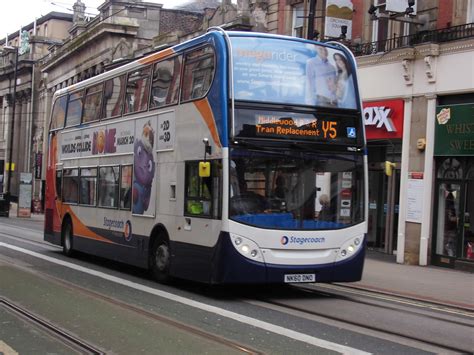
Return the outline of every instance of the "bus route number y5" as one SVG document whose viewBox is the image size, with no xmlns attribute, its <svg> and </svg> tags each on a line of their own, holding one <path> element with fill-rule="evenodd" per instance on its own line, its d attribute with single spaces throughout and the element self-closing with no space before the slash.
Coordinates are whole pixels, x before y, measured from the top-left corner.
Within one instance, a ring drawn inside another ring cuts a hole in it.
<svg viewBox="0 0 474 355">
<path fill-rule="evenodd" d="M 329 138 L 333 139 L 337 137 L 337 122 L 331 121 L 322 121 L 322 127 L 324 138 Z"/>
</svg>

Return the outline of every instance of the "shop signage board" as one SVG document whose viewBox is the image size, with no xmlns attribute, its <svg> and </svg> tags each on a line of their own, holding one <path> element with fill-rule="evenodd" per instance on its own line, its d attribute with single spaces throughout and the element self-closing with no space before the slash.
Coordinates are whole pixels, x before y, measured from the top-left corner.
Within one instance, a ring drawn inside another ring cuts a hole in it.
<svg viewBox="0 0 474 355">
<path fill-rule="evenodd" d="M 325 34 L 326 37 L 332 37 L 339 38 L 342 32 L 341 29 L 342 25 L 347 27 L 346 39 L 352 39 L 352 23 L 354 8 L 353 4 L 351 0 L 327 0 L 326 3 Z"/>
<path fill-rule="evenodd" d="M 389 100 L 369 102 L 363 102 L 363 108 L 364 120 L 367 140 L 380 139 L 403 139 L 404 100 L 399 99 L 397 100 Z"/>
<path fill-rule="evenodd" d="M 422 222 L 423 203 L 424 181 L 422 172 L 410 172 L 408 177 L 407 190 L 407 211 L 406 220 L 407 222 L 420 223 Z"/>
<path fill-rule="evenodd" d="M 435 137 L 434 156 L 474 156 L 474 104 L 460 104 L 458 105 L 438 106 L 436 111 L 435 128 Z"/>
</svg>

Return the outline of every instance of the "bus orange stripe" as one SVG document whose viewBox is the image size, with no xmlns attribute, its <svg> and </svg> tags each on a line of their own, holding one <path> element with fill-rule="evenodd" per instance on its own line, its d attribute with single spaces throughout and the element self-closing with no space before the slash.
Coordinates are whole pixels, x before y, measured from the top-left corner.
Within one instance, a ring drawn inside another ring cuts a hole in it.
<svg viewBox="0 0 474 355">
<path fill-rule="evenodd" d="M 153 54 L 142 59 L 138 60 L 138 62 L 144 65 L 147 64 L 149 64 L 165 57 L 173 54 L 175 52 L 170 48 L 164 50 Z"/>
<path fill-rule="evenodd" d="M 215 123 L 214 115 L 210 106 L 207 98 L 205 99 L 199 100 L 194 102 L 195 105 L 197 109 L 198 109 L 207 125 L 211 133 L 213 139 L 215 143 L 218 147 L 221 147 L 221 144 Z"/>
<path fill-rule="evenodd" d="M 85 225 L 79 219 L 72 210 L 70 206 L 66 205 L 64 211 L 65 212 L 63 215 L 68 212 L 71 216 L 73 225 L 73 232 L 75 236 L 85 237 L 86 238 L 104 242 L 113 244 L 111 243 L 114 243 L 108 239 L 101 236 L 97 234 L 92 231 Z"/>
</svg>

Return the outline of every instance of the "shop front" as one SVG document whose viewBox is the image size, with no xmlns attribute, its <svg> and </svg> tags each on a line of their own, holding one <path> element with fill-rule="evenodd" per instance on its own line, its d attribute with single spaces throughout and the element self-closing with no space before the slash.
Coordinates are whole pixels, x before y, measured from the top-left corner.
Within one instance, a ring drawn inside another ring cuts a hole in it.
<svg viewBox="0 0 474 355">
<path fill-rule="evenodd" d="M 432 264 L 459 269 L 474 270 L 474 224 L 471 220 L 474 215 L 474 103 L 438 106 L 436 111 L 435 132 L 435 166 L 436 172 L 433 220 Z"/>
<path fill-rule="evenodd" d="M 364 114 L 368 149 L 369 171 L 369 205 L 368 228 L 368 247 L 392 255 L 397 249 L 397 231 L 399 212 L 400 178 L 400 168 L 403 132 L 404 110 L 404 100 L 398 99 L 372 102 L 364 102 Z M 386 161 L 394 169 L 390 175 L 386 174 Z"/>
</svg>

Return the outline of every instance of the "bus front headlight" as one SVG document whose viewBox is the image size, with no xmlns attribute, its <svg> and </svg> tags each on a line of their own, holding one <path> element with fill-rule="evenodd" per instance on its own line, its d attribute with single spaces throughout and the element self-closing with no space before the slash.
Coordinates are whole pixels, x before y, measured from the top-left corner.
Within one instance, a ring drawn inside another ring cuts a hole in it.
<svg viewBox="0 0 474 355">
<path fill-rule="evenodd" d="M 339 251 L 336 258 L 336 262 L 349 258 L 356 254 L 361 248 L 363 244 L 363 242 L 362 244 L 363 236 L 357 236 L 345 241 L 339 250 Z"/>
<path fill-rule="evenodd" d="M 245 257 L 249 259 L 257 261 L 264 262 L 263 258 L 263 254 L 261 252 L 259 247 L 256 243 L 249 239 L 241 236 L 236 235 L 231 233 L 230 235 L 232 243 L 238 252 Z"/>
</svg>

